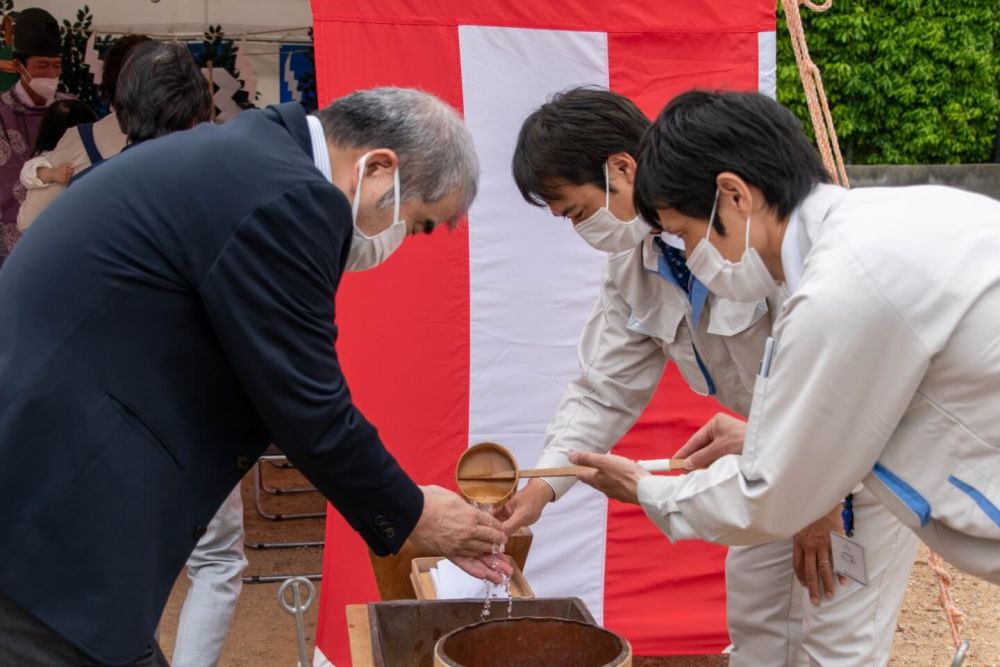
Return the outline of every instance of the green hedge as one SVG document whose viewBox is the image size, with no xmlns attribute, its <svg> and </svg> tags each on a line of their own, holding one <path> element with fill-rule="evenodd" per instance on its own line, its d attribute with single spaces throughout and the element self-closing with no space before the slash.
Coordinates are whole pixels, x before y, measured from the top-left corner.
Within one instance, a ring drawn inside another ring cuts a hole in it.
<svg viewBox="0 0 1000 667">
<path fill-rule="evenodd" d="M 1000 107 L 1000 0 L 834 0 L 832 8 L 823 14 L 800 8 L 812 59 L 820 68 L 846 162 L 858 164 L 871 164 L 989 162 L 993 158 Z M 792 108 L 811 132 L 811 124 L 783 15 L 779 10 L 778 41 L 778 100 Z"/>
</svg>

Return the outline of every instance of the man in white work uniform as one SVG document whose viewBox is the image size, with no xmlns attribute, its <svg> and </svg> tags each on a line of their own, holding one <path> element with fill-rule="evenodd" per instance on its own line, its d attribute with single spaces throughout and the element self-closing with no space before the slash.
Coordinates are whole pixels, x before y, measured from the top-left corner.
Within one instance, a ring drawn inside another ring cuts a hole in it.
<svg viewBox="0 0 1000 667">
<path fill-rule="evenodd" d="M 793 292 L 778 319 L 756 383 L 744 444 L 727 447 L 711 436 L 690 447 L 713 448 L 718 459 L 708 469 L 677 478 L 651 477 L 626 459 L 581 453 L 570 458 L 600 468 L 585 479 L 609 494 L 637 502 L 671 539 L 701 538 L 728 544 L 757 544 L 790 535 L 826 512 L 830 503 L 860 483 L 932 549 L 964 571 L 1000 584 L 1000 377 L 1000 261 L 1000 202 L 941 186 L 848 190 L 824 184 L 824 179 L 795 167 L 807 156 L 817 160 L 792 113 L 772 100 L 756 94 L 689 92 L 669 103 L 642 141 L 635 194 L 638 209 L 686 240 L 689 268 L 716 293 L 748 299 L 782 281 Z M 872 586 L 872 543 L 858 533 L 851 543 L 835 537 L 835 566 Z M 715 435 L 739 444 L 739 427 L 719 423 Z"/>
<path fill-rule="evenodd" d="M 570 220 L 581 237 L 595 248 L 609 253 L 600 297 L 580 339 L 581 375 L 570 384 L 547 431 L 539 467 L 566 465 L 571 451 L 607 452 L 638 418 L 652 396 L 668 361 L 674 362 L 693 391 L 710 396 L 742 415 L 749 413 L 754 379 L 774 317 L 785 297 L 777 284 L 748 302 L 711 295 L 702 283 L 689 276 L 678 237 L 650 233 L 650 228 L 636 213 L 632 198 L 639 142 L 650 121 L 628 99 L 607 90 L 577 89 L 559 95 L 530 115 L 522 126 L 513 163 L 514 178 L 524 198 Z M 829 534 L 841 526 L 839 498 L 828 503 L 836 508 L 794 537 L 756 546 L 731 549 L 726 563 L 728 623 L 733 646 L 731 665 L 881 665 L 887 662 L 897 615 L 916 548 L 916 539 L 865 493 L 853 497 L 856 530 L 878 546 L 871 569 L 878 586 L 834 585 L 830 561 Z M 506 531 L 536 521 L 546 503 L 561 497 L 575 480 L 565 478 L 530 481 L 510 502 Z M 818 162 L 800 165 L 822 178 L 822 165 Z M 797 584 L 793 561 L 807 587 Z M 690 461 L 697 466 L 698 453 Z"/>
</svg>

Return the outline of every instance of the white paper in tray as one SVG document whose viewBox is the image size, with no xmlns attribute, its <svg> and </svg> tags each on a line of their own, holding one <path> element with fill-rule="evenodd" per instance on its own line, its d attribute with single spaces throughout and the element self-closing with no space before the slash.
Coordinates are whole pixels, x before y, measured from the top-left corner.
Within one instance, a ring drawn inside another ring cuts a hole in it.
<svg viewBox="0 0 1000 667">
<path fill-rule="evenodd" d="M 442 559 L 436 566 L 430 569 L 429 573 L 434 584 L 438 599 L 453 599 L 484 598 L 489 593 L 490 597 L 507 597 L 502 587 L 485 582 L 466 573 L 447 559 Z"/>
</svg>

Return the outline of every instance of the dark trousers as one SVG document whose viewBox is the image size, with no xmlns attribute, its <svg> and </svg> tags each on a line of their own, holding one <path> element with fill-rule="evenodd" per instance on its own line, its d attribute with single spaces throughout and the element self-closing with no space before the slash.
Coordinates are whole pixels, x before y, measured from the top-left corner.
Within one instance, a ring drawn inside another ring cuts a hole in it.
<svg viewBox="0 0 1000 667">
<path fill-rule="evenodd" d="M 103 663 L 94 661 L 72 644 L 35 618 L 28 611 L 0 592 L 0 665 L 14 667 L 102 667 Z M 155 642 L 150 654 L 123 667 L 170 667 L 168 662 Z"/>
</svg>

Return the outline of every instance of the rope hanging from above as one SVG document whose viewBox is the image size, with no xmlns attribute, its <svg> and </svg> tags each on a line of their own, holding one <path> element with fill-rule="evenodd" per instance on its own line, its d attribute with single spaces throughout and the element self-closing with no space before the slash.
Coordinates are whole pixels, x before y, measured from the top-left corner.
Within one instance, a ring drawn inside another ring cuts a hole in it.
<svg viewBox="0 0 1000 667">
<path fill-rule="evenodd" d="M 819 69 L 810 57 L 799 10 L 799 3 L 814 11 L 823 12 L 832 7 L 832 0 L 827 0 L 818 4 L 809 0 L 781 0 L 784 11 L 794 53 L 814 130 L 816 142 L 825 165 L 834 182 L 845 187 L 849 187 L 848 179 Z"/>
</svg>

